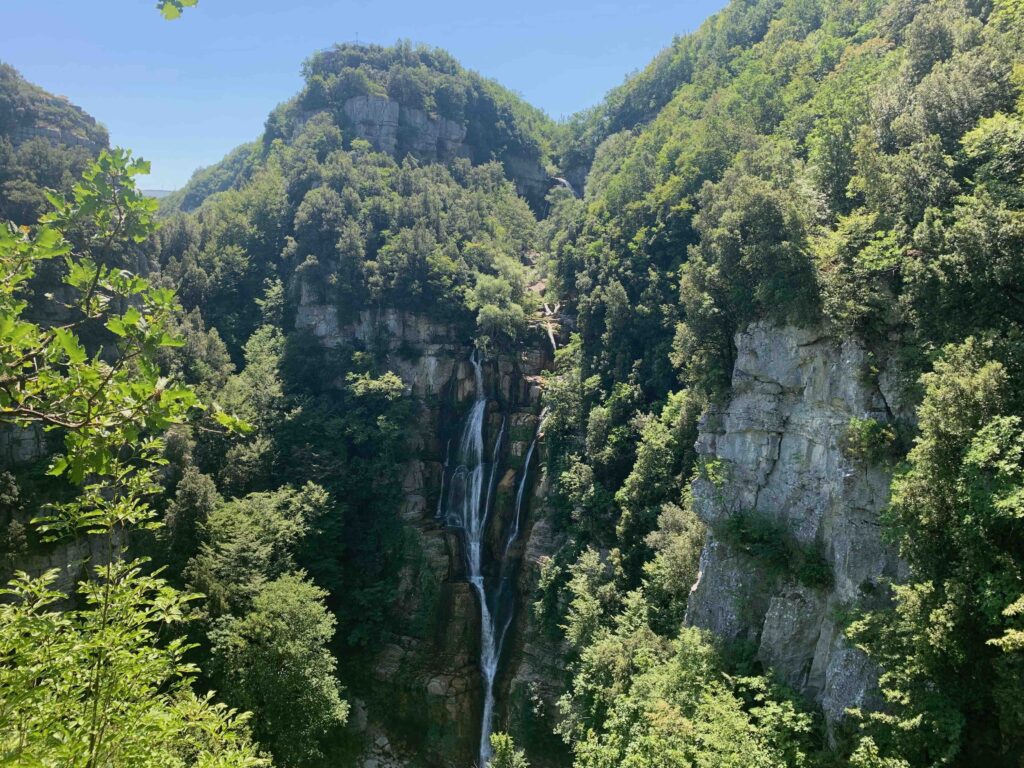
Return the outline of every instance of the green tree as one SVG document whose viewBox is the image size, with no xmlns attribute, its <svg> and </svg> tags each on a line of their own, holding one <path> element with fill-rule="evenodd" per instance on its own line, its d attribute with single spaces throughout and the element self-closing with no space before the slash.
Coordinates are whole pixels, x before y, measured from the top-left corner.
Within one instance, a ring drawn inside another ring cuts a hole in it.
<svg viewBox="0 0 1024 768">
<path fill-rule="evenodd" d="M 972 338 L 960 345 L 947 347 L 932 372 L 923 377 L 925 396 L 919 409 L 920 433 L 910 453 L 906 470 L 895 478 L 887 523 L 912 573 L 907 583 L 894 586 L 894 606 L 868 614 L 851 627 L 851 636 L 882 665 L 881 687 L 889 706 L 868 716 L 869 732 L 885 755 L 902 758 L 915 766 L 941 763 L 1010 765 L 1020 752 L 1024 712 L 1018 692 L 1024 664 L 1019 648 L 1004 639 L 1020 627 L 1016 602 L 1024 592 L 1024 565 L 1017 534 L 1024 511 L 1024 435 L 1014 387 L 1006 366 L 995 358 L 993 346 Z"/>
<path fill-rule="evenodd" d="M 804 322 L 816 318 L 818 298 L 807 242 L 808 204 L 795 187 L 785 185 L 784 159 L 766 150 L 767 156 L 739 157 L 737 164 L 719 183 L 703 188 L 701 211 L 695 222 L 702 237 L 684 268 L 679 287 L 686 320 L 679 327 L 675 352 L 677 362 L 686 370 L 685 377 L 712 391 L 722 392 L 728 383 L 734 361 L 733 334 L 757 318 Z M 761 174 L 774 174 L 771 182 L 761 178 Z"/>
<path fill-rule="evenodd" d="M 341 698 L 336 673 L 336 662 L 326 646 L 334 634 L 335 619 L 322 603 L 327 593 L 307 581 L 302 574 L 289 573 L 260 586 L 252 601 L 252 609 L 240 617 L 226 616 L 216 622 L 210 634 L 212 659 L 211 672 L 229 703 L 254 713 L 254 733 L 259 742 L 270 749 L 280 766 L 309 766 L 323 755 L 323 740 L 335 735 L 347 718 L 348 706 Z"/>
<path fill-rule="evenodd" d="M 214 508 L 203 526 L 204 540 L 187 566 L 185 576 L 190 585 L 208 597 L 207 609 L 214 617 L 229 613 L 245 614 L 265 584 L 293 571 L 297 566 L 297 555 L 318 522 L 330 510 L 329 499 L 324 489 L 311 483 L 298 490 L 284 486 L 272 492 L 255 493 L 220 504 Z"/>
<path fill-rule="evenodd" d="M 160 578 L 143 573 L 143 561 L 126 558 L 125 537 L 132 528 L 153 526 L 153 512 L 146 499 L 157 491 L 156 470 L 162 460 L 160 434 L 201 405 L 193 392 L 160 376 L 156 351 L 180 343 L 169 332 L 170 318 L 178 309 L 172 292 L 106 263 L 151 234 L 153 204 L 137 192 L 132 178 L 149 167 L 121 150 L 102 153 L 67 200 L 52 194 L 53 210 L 35 230 L 0 227 L 0 421 L 15 429 L 42 428 L 62 434 L 64 451 L 53 458 L 49 474 L 66 477 L 81 490 L 72 500 L 53 504 L 36 522 L 48 539 L 95 535 L 103 555 L 93 566 L 94 575 L 77 586 L 82 608 L 59 610 L 56 605 L 71 598 L 68 588 L 55 588 L 55 570 L 35 579 L 20 573 L 5 591 L 0 617 L 0 752 L 6 762 L 47 766 L 249 766 L 265 764 L 247 738 L 241 717 L 191 690 L 194 667 L 182 659 L 187 647 L 182 641 L 158 642 L 160 627 L 183 621 L 195 596 L 178 592 Z M 66 299 L 59 322 L 43 326 L 25 319 L 25 290 L 41 265 L 62 256 Z M 101 341 L 90 355 L 79 335 L 88 333 Z"/>
<path fill-rule="evenodd" d="M 164 519 L 164 530 L 159 533 L 167 550 L 167 560 L 173 572 L 180 574 L 187 560 L 199 547 L 210 517 L 223 501 L 212 478 L 201 473 L 194 466 L 187 466 L 175 490 L 175 496 L 168 506 Z"/>
<path fill-rule="evenodd" d="M 564 718 L 558 729 L 575 753 L 575 768 L 595 768 L 661 766 L 805 766 L 813 723 L 764 678 L 738 678 L 725 674 L 723 664 L 709 638 L 695 628 L 684 628 L 673 643 L 656 636 L 647 625 L 646 606 L 640 592 L 628 596 L 624 611 L 615 618 L 615 628 L 605 632 L 585 650 L 577 666 L 569 691 L 560 703 Z"/>
<path fill-rule="evenodd" d="M 212 694 L 197 698 L 191 687 L 196 668 L 184 658 L 188 647 L 179 638 L 168 642 L 160 636 L 161 629 L 184 620 L 197 596 L 175 591 L 161 579 L 144 575 L 140 562 L 116 561 L 96 567 L 95 578 L 81 582 L 76 596 L 84 607 L 72 610 L 60 607 L 70 597 L 66 591 L 53 588 L 58 573 L 51 571 L 36 579 L 22 573 L 0 592 L 0 653 L 5 661 L 0 671 L 0 757 L 6 764 L 82 768 L 113 767 L 204 766 L 223 768 L 252 768 L 269 765 L 248 738 L 247 717 L 212 700 Z"/>
<path fill-rule="evenodd" d="M 529 764 L 523 752 L 515 749 L 515 745 L 511 737 L 504 733 L 493 733 L 490 738 L 492 757 L 489 764 L 489 768 L 529 768 Z"/>
</svg>

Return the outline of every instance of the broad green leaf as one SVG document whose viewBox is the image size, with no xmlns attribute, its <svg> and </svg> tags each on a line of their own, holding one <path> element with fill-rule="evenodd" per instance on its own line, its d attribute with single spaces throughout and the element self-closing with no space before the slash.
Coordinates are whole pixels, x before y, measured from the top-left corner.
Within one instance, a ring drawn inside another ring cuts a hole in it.
<svg viewBox="0 0 1024 768">
<path fill-rule="evenodd" d="M 80 364 L 85 362 L 87 358 L 87 354 L 75 334 L 65 329 L 57 329 L 55 333 L 57 342 L 72 364 Z"/>
<path fill-rule="evenodd" d="M 122 319 L 126 327 L 137 327 L 142 318 L 141 314 L 135 307 L 131 307 L 122 315 Z"/>
</svg>

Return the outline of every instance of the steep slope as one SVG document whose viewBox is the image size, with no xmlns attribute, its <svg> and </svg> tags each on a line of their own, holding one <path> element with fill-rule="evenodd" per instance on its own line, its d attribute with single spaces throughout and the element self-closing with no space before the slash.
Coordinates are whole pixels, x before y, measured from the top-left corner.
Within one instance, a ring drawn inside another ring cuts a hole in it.
<svg viewBox="0 0 1024 768">
<path fill-rule="evenodd" d="M 48 188 L 67 193 L 91 161 L 109 144 L 106 130 L 82 109 L 25 80 L 14 68 L 0 62 L 0 223 L 12 222 L 28 226 L 36 223 L 40 215 L 49 209 L 44 192 Z M 103 547 L 85 540 L 66 545 L 44 545 L 30 523 L 45 502 L 67 491 L 66 486 L 43 479 L 48 448 L 54 444 L 42 427 L 23 429 L 0 423 L 0 546 L 0 579 L 4 584 L 17 568 L 37 575 L 53 568 L 59 571 L 58 587 L 70 590 L 83 574 L 85 557 L 92 547 L 94 555 Z M 33 295 L 26 315 L 52 319 L 60 311 L 47 296 L 59 290 L 57 270 L 42 269 L 32 284 Z"/>
<path fill-rule="evenodd" d="M 959 383 L 992 368 L 1018 382 L 1015 339 L 1020 329 L 1020 156 L 1020 9 L 1014 3 L 782 1 L 736 2 L 572 124 L 572 138 L 557 154 L 572 178 L 589 167 L 584 201 L 559 193 L 543 226 L 549 298 L 580 331 L 548 387 L 551 493 L 536 555 L 537 609 L 517 686 L 541 700 L 519 708 L 512 730 L 529 745 L 542 711 L 575 748 L 577 767 L 621 761 L 652 748 L 702 749 L 663 724 L 675 717 L 701 721 L 668 671 L 691 641 L 685 631 L 675 652 L 666 646 L 684 624 L 712 630 L 722 672 L 761 673 L 802 694 L 811 711 L 824 713 L 832 746 L 846 749 L 863 736 L 858 761 L 874 751 L 921 766 L 945 749 L 955 764 L 1010 763 L 1020 744 L 1002 686 L 1021 679 L 1019 657 L 989 653 L 1012 623 L 1020 585 L 1020 541 L 986 539 L 1003 525 L 960 514 L 927 491 L 925 476 L 958 477 L 987 438 L 986 419 L 1019 417 L 1015 397 L 985 411 L 986 394 L 966 398 L 963 430 L 955 440 L 917 427 Z M 568 696 L 558 699 L 537 659 L 555 653 L 569 657 Z M 947 611 L 951 622 L 941 648 L 929 650 L 927 610 Z M 656 659 L 649 678 L 612 661 L 613 649 L 631 659 Z M 925 400 L 916 381 L 934 366 L 955 372 L 946 385 L 926 375 Z M 980 557 L 955 539 L 992 541 L 993 554 Z M 905 476 L 891 474 L 916 439 Z M 932 452 L 937 443 L 950 450 L 944 470 Z M 990 339 L 986 354 L 976 351 L 974 334 Z M 998 611 L 982 597 L 996 583 Z M 999 504 L 979 491 L 971 505 Z"/>
<path fill-rule="evenodd" d="M 24 80 L 14 68 L 0 62 L 0 219 L 32 224 L 45 207 L 44 187 L 67 190 L 90 160 L 109 144 L 106 130 L 80 108 Z"/>
<path fill-rule="evenodd" d="M 194 632 L 209 681 L 226 703 L 254 708 L 256 733 L 274 751 L 301 765 L 462 766 L 487 757 L 488 730 L 510 730 L 534 766 L 691 765 L 1013 766 L 1021 753 L 1023 499 L 1024 161 L 1020 3 L 976 0 L 738 0 L 564 129 L 434 49 L 340 45 L 309 60 L 303 92 L 269 116 L 265 132 L 165 200 L 166 226 L 148 246 L 155 280 L 180 289 L 184 346 L 167 352 L 163 364 L 254 428 L 247 438 L 229 443 L 210 415 L 167 439 L 166 533 L 141 544 L 183 584 L 210 596 Z M 260 625 L 282 575 L 322 586 L 338 626 L 332 642 L 352 710 L 351 729 L 305 716 L 323 704 L 315 685 L 247 689 L 256 672 L 223 627 Z M 41 116 L 60 106 L 19 85 Z M 583 199 L 547 174 L 553 156 Z M 279 724 L 303 712 L 301 740 Z"/>
<path fill-rule="evenodd" d="M 463 69 L 441 51 L 403 46 L 392 49 L 343 45 L 310 59 L 304 92 L 271 114 L 263 140 L 239 149 L 163 204 L 167 219 L 151 250 L 162 280 L 175 284 L 189 317 L 182 323 L 188 344 L 167 362 L 256 426 L 253 437 L 229 449 L 198 429 L 174 476 L 183 499 L 197 470 L 221 494 L 259 505 L 259 494 L 315 483 L 331 500 L 296 562 L 329 594 L 338 622 L 338 667 L 356 708 L 354 732 L 324 734 L 326 755 L 416 765 L 459 766 L 479 759 L 495 681 L 502 685 L 504 636 L 518 607 L 514 587 L 520 552 L 518 531 L 530 515 L 523 503 L 536 476 L 526 461 L 540 418 L 538 375 L 550 362 L 550 342 L 539 326 L 534 274 L 536 219 L 525 196 L 538 206 L 553 180 L 543 171 L 551 122 L 496 86 Z M 183 565 L 183 581 L 208 593 L 235 590 L 206 572 L 217 533 L 208 531 L 171 545 L 160 556 Z M 206 653 L 216 668 L 215 623 L 230 620 L 212 605 Z M 488 478 L 486 495 L 462 486 L 468 476 Z M 214 680 L 229 703 L 234 702 L 231 681 Z M 226 612 L 242 620 L 245 608 L 229 605 Z M 462 434 L 476 448 L 460 450 Z"/>
<path fill-rule="evenodd" d="M 599 145 L 611 135 L 624 131 L 635 131 L 655 119 L 682 87 L 706 80 L 714 72 L 729 68 L 734 60 L 764 37 L 775 14 L 782 5 L 781 1 L 767 3 L 732 3 L 704 23 L 695 34 L 678 37 L 647 66 L 610 91 L 602 102 L 570 118 L 556 145 L 559 164 L 576 189 L 582 190 Z"/>
</svg>

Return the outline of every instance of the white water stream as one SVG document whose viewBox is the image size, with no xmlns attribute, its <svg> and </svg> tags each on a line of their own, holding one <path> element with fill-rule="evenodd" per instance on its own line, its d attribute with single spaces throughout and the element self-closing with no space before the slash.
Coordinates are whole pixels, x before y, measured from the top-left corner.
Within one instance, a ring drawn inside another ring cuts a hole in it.
<svg viewBox="0 0 1024 768">
<path fill-rule="evenodd" d="M 514 596 L 514 578 L 508 555 L 520 535 L 522 511 L 530 464 L 537 441 L 536 435 L 527 452 L 515 500 L 514 520 L 506 535 L 497 577 L 485 577 L 484 557 L 488 523 L 494 499 L 494 493 L 507 420 L 503 417 L 489 465 L 485 460 L 484 428 L 487 406 L 482 369 L 478 355 L 475 351 L 470 360 L 474 373 L 475 399 L 465 421 L 454 458 L 456 466 L 452 472 L 446 499 L 443 477 L 441 502 L 446 501 L 444 520 L 447 525 L 461 530 L 467 577 L 476 594 L 480 612 L 480 666 L 483 685 L 483 703 L 479 752 L 479 766 L 486 766 L 491 758 L 490 737 L 492 732 L 495 703 L 494 685 L 506 637 L 513 618 Z M 446 471 L 450 457 L 446 457 Z"/>
</svg>

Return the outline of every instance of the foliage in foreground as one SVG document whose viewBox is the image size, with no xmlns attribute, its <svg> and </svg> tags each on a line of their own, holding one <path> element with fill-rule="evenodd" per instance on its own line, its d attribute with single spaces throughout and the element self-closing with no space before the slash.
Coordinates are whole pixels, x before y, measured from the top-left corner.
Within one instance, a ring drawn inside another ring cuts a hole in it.
<svg viewBox="0 0 1024 768">
<path fill-rule="evenodd" d="M 36 579 L 20 573 L 5 591 L 0 618 L 0 757 L 21 766 L 255 766 L 268 764 L 249 739 L 243 716 L 193 692 L 194 667 L 184 660 L 187 644 L 161 635 L 162 628 L 185 620 L 195 596 L 174 589 L 158 576 L 144 573 L 145 561 L 128 559 L 124 548 L 129 532 L 154 525 L 148 499 L 157 491 L 156 470 L 160 463 L 161 433 L 200 406 L 194 392 L 159 375 L 156 352 L 179 343 L 169 332 L 170 317 L 178 308 L 171 293 L 117 267 L 118 260 L 153 231 L 153 205 L 136 191 L 132 177 L 147 170 L 146 164 L 117 149 L 102 153 L 67 199 L 51 197 L 55 210 L 34 230 L 0 228 L 0 420 L 5 428 L 56 431 L 63 436 L 64 452 L 53 459 L 49 474 L 66 477 L 81 490 L 71 501 L 53 504 L 36 522 L 49 539 L 84 540 L 85 552 L 97 552 L 91 573 L 76 589 L 80 607 L 64 608 L 74 597 L 67 586 L 57 587 L 53 570 Z M 43 264 L 62 257 L 66 300 L 59 321 L 41 326 L 26 319 L 25 289 Z M 90 354 L 80 338 L 87 333 L 98 345 Z"/>
</svg>

